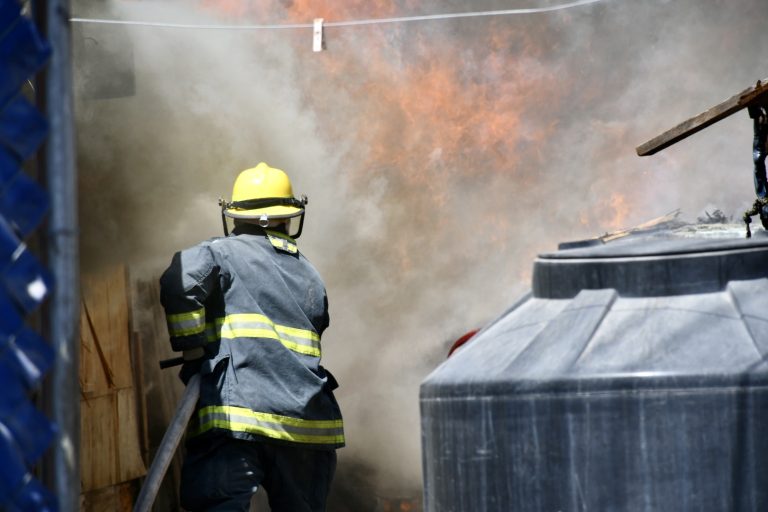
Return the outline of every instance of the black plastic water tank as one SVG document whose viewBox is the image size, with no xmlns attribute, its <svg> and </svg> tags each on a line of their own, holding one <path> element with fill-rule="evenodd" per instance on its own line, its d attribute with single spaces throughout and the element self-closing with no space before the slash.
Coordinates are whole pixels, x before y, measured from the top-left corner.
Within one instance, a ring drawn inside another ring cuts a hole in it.
<svg viewBox="0 0 768 512">
<path fill-rule="evenodd" d="M 646 236 L 541 255 L 535 260 L 532 291 L 447 360 L 422 383 L 420 397 L 426 511 L 434 512 L 729 511 L 768 511 L 768 285 L 768 238 L 738 239 L 706 239 Z"/>
</svg>

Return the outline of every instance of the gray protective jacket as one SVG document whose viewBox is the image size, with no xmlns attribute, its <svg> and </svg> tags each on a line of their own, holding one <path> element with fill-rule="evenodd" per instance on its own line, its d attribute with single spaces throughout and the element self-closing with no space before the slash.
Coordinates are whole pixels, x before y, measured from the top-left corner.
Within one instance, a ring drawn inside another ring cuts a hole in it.
<svg viewBox="0 0 768 512">
<path fill-rule="evenodd" d="M 203 362 L 185 365 L 181 375 L 199 370 L 201 374 L 201 396 L 188 433 L 190 439 L 222 434 L 241 439 L 283 442 L 315 448 L 333 449 L 345 445 L 340 411 L 332 391 L 337 386 L 333 376 L 320 365 L 322 334 L 329 322 L 326 291 L 319 274 L 298 250 L 295 240 L 283 234 L 246 225 L 238 227 L 229 237 L 212 239 L 175 254 L 171 264 L 161 277 L 161 301 L 165 309 L 172 348 L 179 351 L 203 346 L 208 357 Z"/>
</svg>

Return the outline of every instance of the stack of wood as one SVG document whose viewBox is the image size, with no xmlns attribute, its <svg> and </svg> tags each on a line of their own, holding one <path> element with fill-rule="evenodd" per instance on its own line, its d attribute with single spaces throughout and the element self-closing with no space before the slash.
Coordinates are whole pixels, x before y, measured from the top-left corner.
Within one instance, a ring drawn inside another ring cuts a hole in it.
<svg viewBox="0 0 768 512">
<path fill-rule="evenodd" d="M 145 463 L 142 458 L 141 440 L 143 436 L 136 382 L 132 360 L 130 337 L 130 317 L 127 274 L 124 267 L 109 269 L 94 275 L 84 275 L 82 279 L 80 367 L 81 407 L 81 510 L 130 510 L 136 491 L 139 487 L 138 479 L 146 473 Z"/>
<path fill-rule="evenodd" d="M 160 371 L 158 361 L 172 356 L 159 297 L 156 279 L 131 283 L 125 266 L 115 266 L 83 274 L 81 280 L 81 338 L 80 361 L 81 409 L 81 511 L 131 511 L 147 468 L 150 464 L 184 387 L 173 370 Z M 177 456 L 168 473 L 156 501 L 155 510 L 178 510 L 178 485 L 180 474 L 180 457 Z"/>
</svg>

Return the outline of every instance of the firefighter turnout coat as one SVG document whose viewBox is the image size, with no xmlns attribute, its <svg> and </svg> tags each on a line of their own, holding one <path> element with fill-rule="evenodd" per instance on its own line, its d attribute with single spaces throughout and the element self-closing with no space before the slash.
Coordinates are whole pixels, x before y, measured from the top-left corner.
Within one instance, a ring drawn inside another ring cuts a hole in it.
<svg viewBox="0 0 768 512">
<path fill-rule="evenodd" d="M 344 446 L 343 425 L 339 408 L 332 392 L 336 385 L 334 377 L 321 366 L 321 336 L 329 322 L 326 291 L 319 274 L 299 251 L 295 241 L 286 235 L 247 224 L 238 226 L 230 236 L 212 239 L 175 254 L 171 264 L 161 277 L 161 301 L 165 309 L 172 348 L 177 351 L 203 347 L 207 357 L 201 362 L 187 363 L 181 373 L 200 370 L 201 376 L 200 399 L 188 432 L 189 440 L 222 434 L 240 439 L 290 443 L 311 448 L 332 449 Z"/>
</svg>

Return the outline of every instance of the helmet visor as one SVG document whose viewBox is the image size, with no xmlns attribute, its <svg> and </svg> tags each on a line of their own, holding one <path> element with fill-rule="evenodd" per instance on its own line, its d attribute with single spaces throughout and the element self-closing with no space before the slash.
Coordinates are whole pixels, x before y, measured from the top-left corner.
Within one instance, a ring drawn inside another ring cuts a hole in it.
<svg viewBox="0 0 768 512">
<path fill-rule="evenodd" d="M 265 215 L 269 218 L 278 219 L 294 217 L 303 214 L 307 201 L 305 196 L 301 200 L 291 197 L 278 197 L 274 198 L 263 198 L 221 203 L 224 215 L 232 218 L 249 219 L 259 218 Z"/>
</svg>

